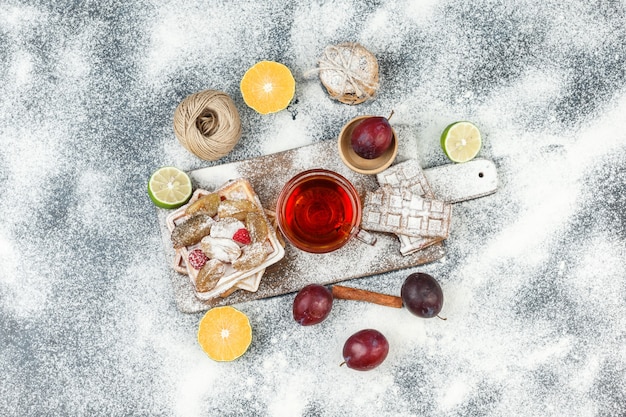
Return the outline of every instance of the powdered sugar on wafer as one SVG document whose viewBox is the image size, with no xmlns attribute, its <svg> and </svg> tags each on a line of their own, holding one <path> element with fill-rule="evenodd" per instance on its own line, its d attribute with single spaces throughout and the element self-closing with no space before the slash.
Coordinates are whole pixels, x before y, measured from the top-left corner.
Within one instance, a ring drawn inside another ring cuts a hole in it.
<svg viewBox="0 0 626 417">
<path fill-rule="evenodd" d="M 424 198 L 407 190 L 400 189 L 385 185 L 378 190 L 366 193 L 363 211 L 362 227 L 366 230 L 394 233 L 417 237 L 447 238 L 450 227 L 451 205 L 439 200 Z"/>
<path fill-rule="evenodd" d="M 381 173 L 377 174 L 377 180 L 380 185 L 388 185 L 398 188 L 405 188 L 419 196 L 434 199 L 435 195 L 418 161 L 414 159 L 410 159 L 392 166 Z M 416 252 L 443 240 L 443 238 L 437 238 L 418 236 L 410 236 L 400 233 L 397 234 L 400 241 L 400 251 L 402 255 L 406 256 Z"/>
<path fill-rule="evenodd" d="M 427 198 L 434 199 L 435 196 L 427 179 L 418 161 L 413 158 L 408 160 L 394 165 L 378 174 L 377 178 L 379 185 L 388 185 L 395 188 L 406 189 L 415 194 Z"/>
</svg>

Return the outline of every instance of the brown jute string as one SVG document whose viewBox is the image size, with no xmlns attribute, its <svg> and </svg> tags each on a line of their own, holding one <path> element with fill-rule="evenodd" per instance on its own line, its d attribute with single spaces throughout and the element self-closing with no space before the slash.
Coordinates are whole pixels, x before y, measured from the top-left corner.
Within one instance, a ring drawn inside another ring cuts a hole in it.
<svg viewBox="0 0 626 417">
<path fill-rule="evenodd" d="M 232 99 L 226 93 L 213 90 L 204 90 L 186 97 L 175 109 L 173 122 L 175 135 L 181 144 L 192 153 L 200 158 L 211 161 L 216 160 L 228 154 L 238 142 L 241 136 L 241 123 L 239 114 Z"/>
</svg>

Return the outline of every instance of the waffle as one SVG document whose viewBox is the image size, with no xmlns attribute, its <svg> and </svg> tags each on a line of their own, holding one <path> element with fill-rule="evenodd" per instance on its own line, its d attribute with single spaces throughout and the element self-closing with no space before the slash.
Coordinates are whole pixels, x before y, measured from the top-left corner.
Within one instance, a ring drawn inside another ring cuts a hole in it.
<svg viewBox="0 0 626 417">
<path fill-rule="evenodd" d="M 237 289 L 243 289 L 249 291 L 256 291 L 264 271 L 269 266 L 279 261 L 284 255 L 284 249 L 277 237 L 275 230 L 265 214 L 259 199 L 249 182 L 244 179 L 236 179 L 228 182 L 215 191 L 223 200 L 247 200 L 253 203 L 268 224 L 268 237 L 264 243 L 268 253 L 263 263 L 247 270 L 240 271 L 233 268 L 231 264 L 226 264 L 225 273 L 211 290 L 202 292 L 197 289 L 196 282 L 199 272 L 188 263 L 189 252 L 201 246 L 197 244 L 177 249 L 173 267 L 177 271 L 188 276 L 192 284 L 196 297 L 201 300 L 208 300 L 220 296 L 225 296 Z M 208 190 L 197 189 L 188 203 L 170 214 L 166 219 L 166 224 L 170 232 L 190 217 L 185 212 L 187 207 L 204 195 L 210 194 Z"/>
</svg>

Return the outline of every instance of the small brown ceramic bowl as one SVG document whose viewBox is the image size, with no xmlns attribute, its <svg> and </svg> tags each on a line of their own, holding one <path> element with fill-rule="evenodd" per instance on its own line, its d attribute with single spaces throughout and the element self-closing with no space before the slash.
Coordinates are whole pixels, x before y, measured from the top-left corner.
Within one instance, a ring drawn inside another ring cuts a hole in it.
<svg viewBox="0 0 626 417">
<path fill-rule="evenodd" d="M 343 162 L 351 169 L 356 172 L 363 174 L 376 174 L 383 171 L 391 165 L 397 156 L 398 148 L 398 139 L 395 131 L 392 127 L 392 141 L 390 146 L 380 157 L 372 159 L 366 159 L 361 157 L 354 152 L 351 143 L 351 138 L 352 132 L 358 123 L 364 119 L 376 116 L 358 116 L 347 123 L 342 129 L 339 135 L 338 142 L 338 148 L 339 154 Z"/>
</svg>

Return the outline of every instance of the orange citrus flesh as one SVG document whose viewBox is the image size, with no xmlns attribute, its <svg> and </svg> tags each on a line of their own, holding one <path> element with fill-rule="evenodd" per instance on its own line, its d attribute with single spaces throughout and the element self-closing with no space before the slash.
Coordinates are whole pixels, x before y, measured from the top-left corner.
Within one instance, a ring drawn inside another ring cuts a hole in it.
<svg viewBox="0 0 626 417">
<path fill-rule="evenodd" d="M 197 335 L 199 344 L 208 356 L 215 361 L 231 361 L 239 357 L 245 353 L 249 347 L 252 339 L 252 330 L 247 316 L 239 310 L 229 306 L 216 307 L 209 310 L 200 321 Z"/>
<path fill-rule="evenodd" d="M 240 83 L 240 87 L 244 101 L 250 107 L 262 114 L 274 113 L 284 109 L 289 105 L 295 93 L 295 81 L 290 70 L 284 65 L 280 63 L 271 61 L 260 61 L 250 68 L 244 75 Z"/>
</svg>

